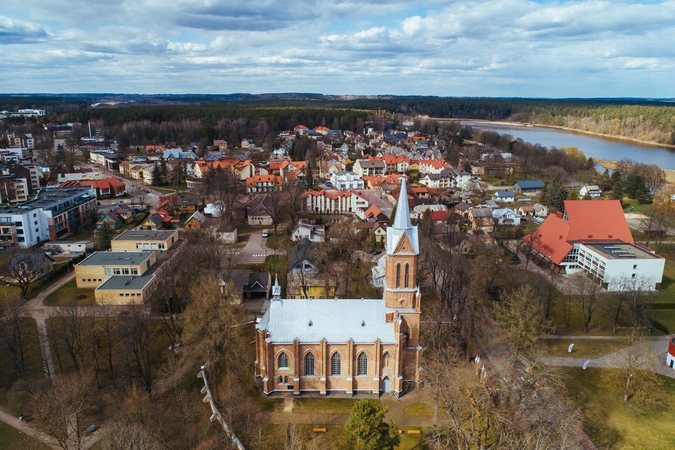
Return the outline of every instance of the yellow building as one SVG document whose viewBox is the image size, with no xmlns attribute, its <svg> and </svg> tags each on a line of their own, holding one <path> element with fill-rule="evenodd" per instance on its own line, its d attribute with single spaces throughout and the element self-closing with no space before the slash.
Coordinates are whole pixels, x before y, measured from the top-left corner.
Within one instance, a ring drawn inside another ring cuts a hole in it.
<svg viewBox="0 0 675 450">
<path fill-rule="evenodd" d="M 95 298 L 97 304 L 132 304 L 141 303 L 149 297 L 155 290 L 157 279 L 154 274 L 149 273 L 141 276 L 116 276 L 112 277 L 95 289 Z"/>
<path fill-rule="evenodd" d="M 115 276 L 139 276 L 144 274 L 156 262 L 156 253 L 151 252 L 95 252 L 75 266 L 76 282 L 78 288 L 97 288 L 109 279 Z"/>
<path fill-rule="evenodd" d="M 165 251 L 171 248 L 178 240 L 178 232 L 174 230 L 129 230 L 124 232 L 111 241 L 111 250 L 114 252 L 137 252 L 147 250 Z"/>
<path fill-rule="evenodd" d="M 417 227 L 411 226 L 407 196 L 400 195 L 394 224 L 387 229 L 387 262 L 383 299 L 296 299 L 288 302 L 281 299 L 281 290 L 277 280 L 273 287 L 273 297 L 270 307 L 256 326 L 256 352 L 255 375 L 260 378 L 263 392 L 267 395 L 278 393 L 292 393 L 296 395 L 313 392 L 325 395 L 335 392 L 351 395 L 357 393 L 377 395 L 389 393 L 400 396 L 420 380 L 419 360 L 422 349 L 419 344 L 419 332 L 421 296 L 416 284 L 417 260 L 419 249 Z M 306 260 L 299 257 L 298 264 L 304 267 Z M 406 190 L 404 180 L 401 189 Z"/>
</svg>

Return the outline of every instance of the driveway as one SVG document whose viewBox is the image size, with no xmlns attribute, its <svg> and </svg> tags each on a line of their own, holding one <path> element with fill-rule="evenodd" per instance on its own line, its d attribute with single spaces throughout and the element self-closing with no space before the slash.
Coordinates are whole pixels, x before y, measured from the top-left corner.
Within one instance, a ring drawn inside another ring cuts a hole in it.
<svg viewBox="0 0 675 450">
<path fill-rule="evenodd" d="M 245 247 L 238 252 L 236 259 L 237 264 L 256 264 L 263 263 L 268 255 L 275 254 L 275 250 L 266 247 L 267 238 L 262 238 L 262 231 L 258 231 L 250 234 L 249 238 Z"/>
</svg>

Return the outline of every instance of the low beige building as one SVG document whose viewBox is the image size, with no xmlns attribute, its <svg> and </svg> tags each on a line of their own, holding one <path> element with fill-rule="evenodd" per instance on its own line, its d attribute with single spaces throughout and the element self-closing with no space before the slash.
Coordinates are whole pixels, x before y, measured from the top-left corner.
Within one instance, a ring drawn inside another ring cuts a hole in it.
<svg viewBox="0 0 675 450">
<path fill-rule="evenodd" d="M 110 278 L 95 290 L 95 298 L 97 304 L 141 304 L 155 291 L 157 278 L 154 273 L 137 276 L 115 276 Z"/>
<path fill-rule="evenodd" d="M 76 282 L 78 288 L 97 288 L 111 278 L 118 276 L 139 276 L 144 274 L 156 262 L 156 256 L 155 252 L 149 251 L 137 251 L 133 252 L 95 252 L 75 266 Z"/>
<path fill-rule="evenodd" d="M 178 232 L 174 230 L 129 230 L 124 232 L 111 241 L 111 250 L 114 252 L 137 252 L 147 250 L 168 251 L 178 240 Z"/>
</svg>

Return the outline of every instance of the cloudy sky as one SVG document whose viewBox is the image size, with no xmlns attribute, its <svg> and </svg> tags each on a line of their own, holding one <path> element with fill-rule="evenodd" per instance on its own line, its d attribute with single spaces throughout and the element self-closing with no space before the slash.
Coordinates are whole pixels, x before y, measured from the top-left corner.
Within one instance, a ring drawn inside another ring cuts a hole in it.
<svg viewBox="0 0 675 450">
<path fill-rule="evenodd" d="M 567 1 L 488 0 L 482 1 L 417 0 L 0 0 L 0 92 L 228 93 L 313 92 L 328 94 L 379 94 L 461 96 L 582 97 L 675 97 L 675 1 Z"/>
</svg>

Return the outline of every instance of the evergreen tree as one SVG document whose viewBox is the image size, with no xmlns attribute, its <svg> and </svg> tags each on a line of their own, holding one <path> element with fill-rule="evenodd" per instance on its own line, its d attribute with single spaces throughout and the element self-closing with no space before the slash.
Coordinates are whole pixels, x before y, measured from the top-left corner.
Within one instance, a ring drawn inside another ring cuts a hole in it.
<svg viewBox="0 0 675 450">
<path fill-rule="evenodd" d="M 160 159 L 160 185 L 163 185 L 162 186 L 167 184 L 168 176 L 168 170 L 166 161 L 162 156 Z"/>
<path fill-rule="evenodd" d="M 364 399 L 357 402 L 352 410 L 348 421 L 345 427 L 348 434 L 348 440 L 352 448 L 359 450 L 393 450 L 395 446 L 399 445 L 400 441 L 397 427 L 393 422 L 389 424 L 385 423 L 384 416 L 389 409 L 373 405 L 369 400 Z"/>
<path fill-rule="evenodd" d="M 107 251 L 110 247 L 110 242 L 113 237 L 113 233 L 111 229 L 107 226 L 103 226 L 102 228 L 96 231 L 96 240 L 95 244 L 97 250 L 102 251 Z"/>
<path fill-rule="evenodd" d="M 624 195 L 623 188 L 623 182 L 619 179 L 619 180 L 614 182 L 612 186 L 612 191 L 610 197 L 611 199 L 618 200 L 622 200 Z"/>
<path fill-rule="evenodd" d="M 153 171 L 152 174 L 152 186 L 160 186 L 161 184 L 161 175 L 159 166 L 155 160 Z"/>
</svg>

